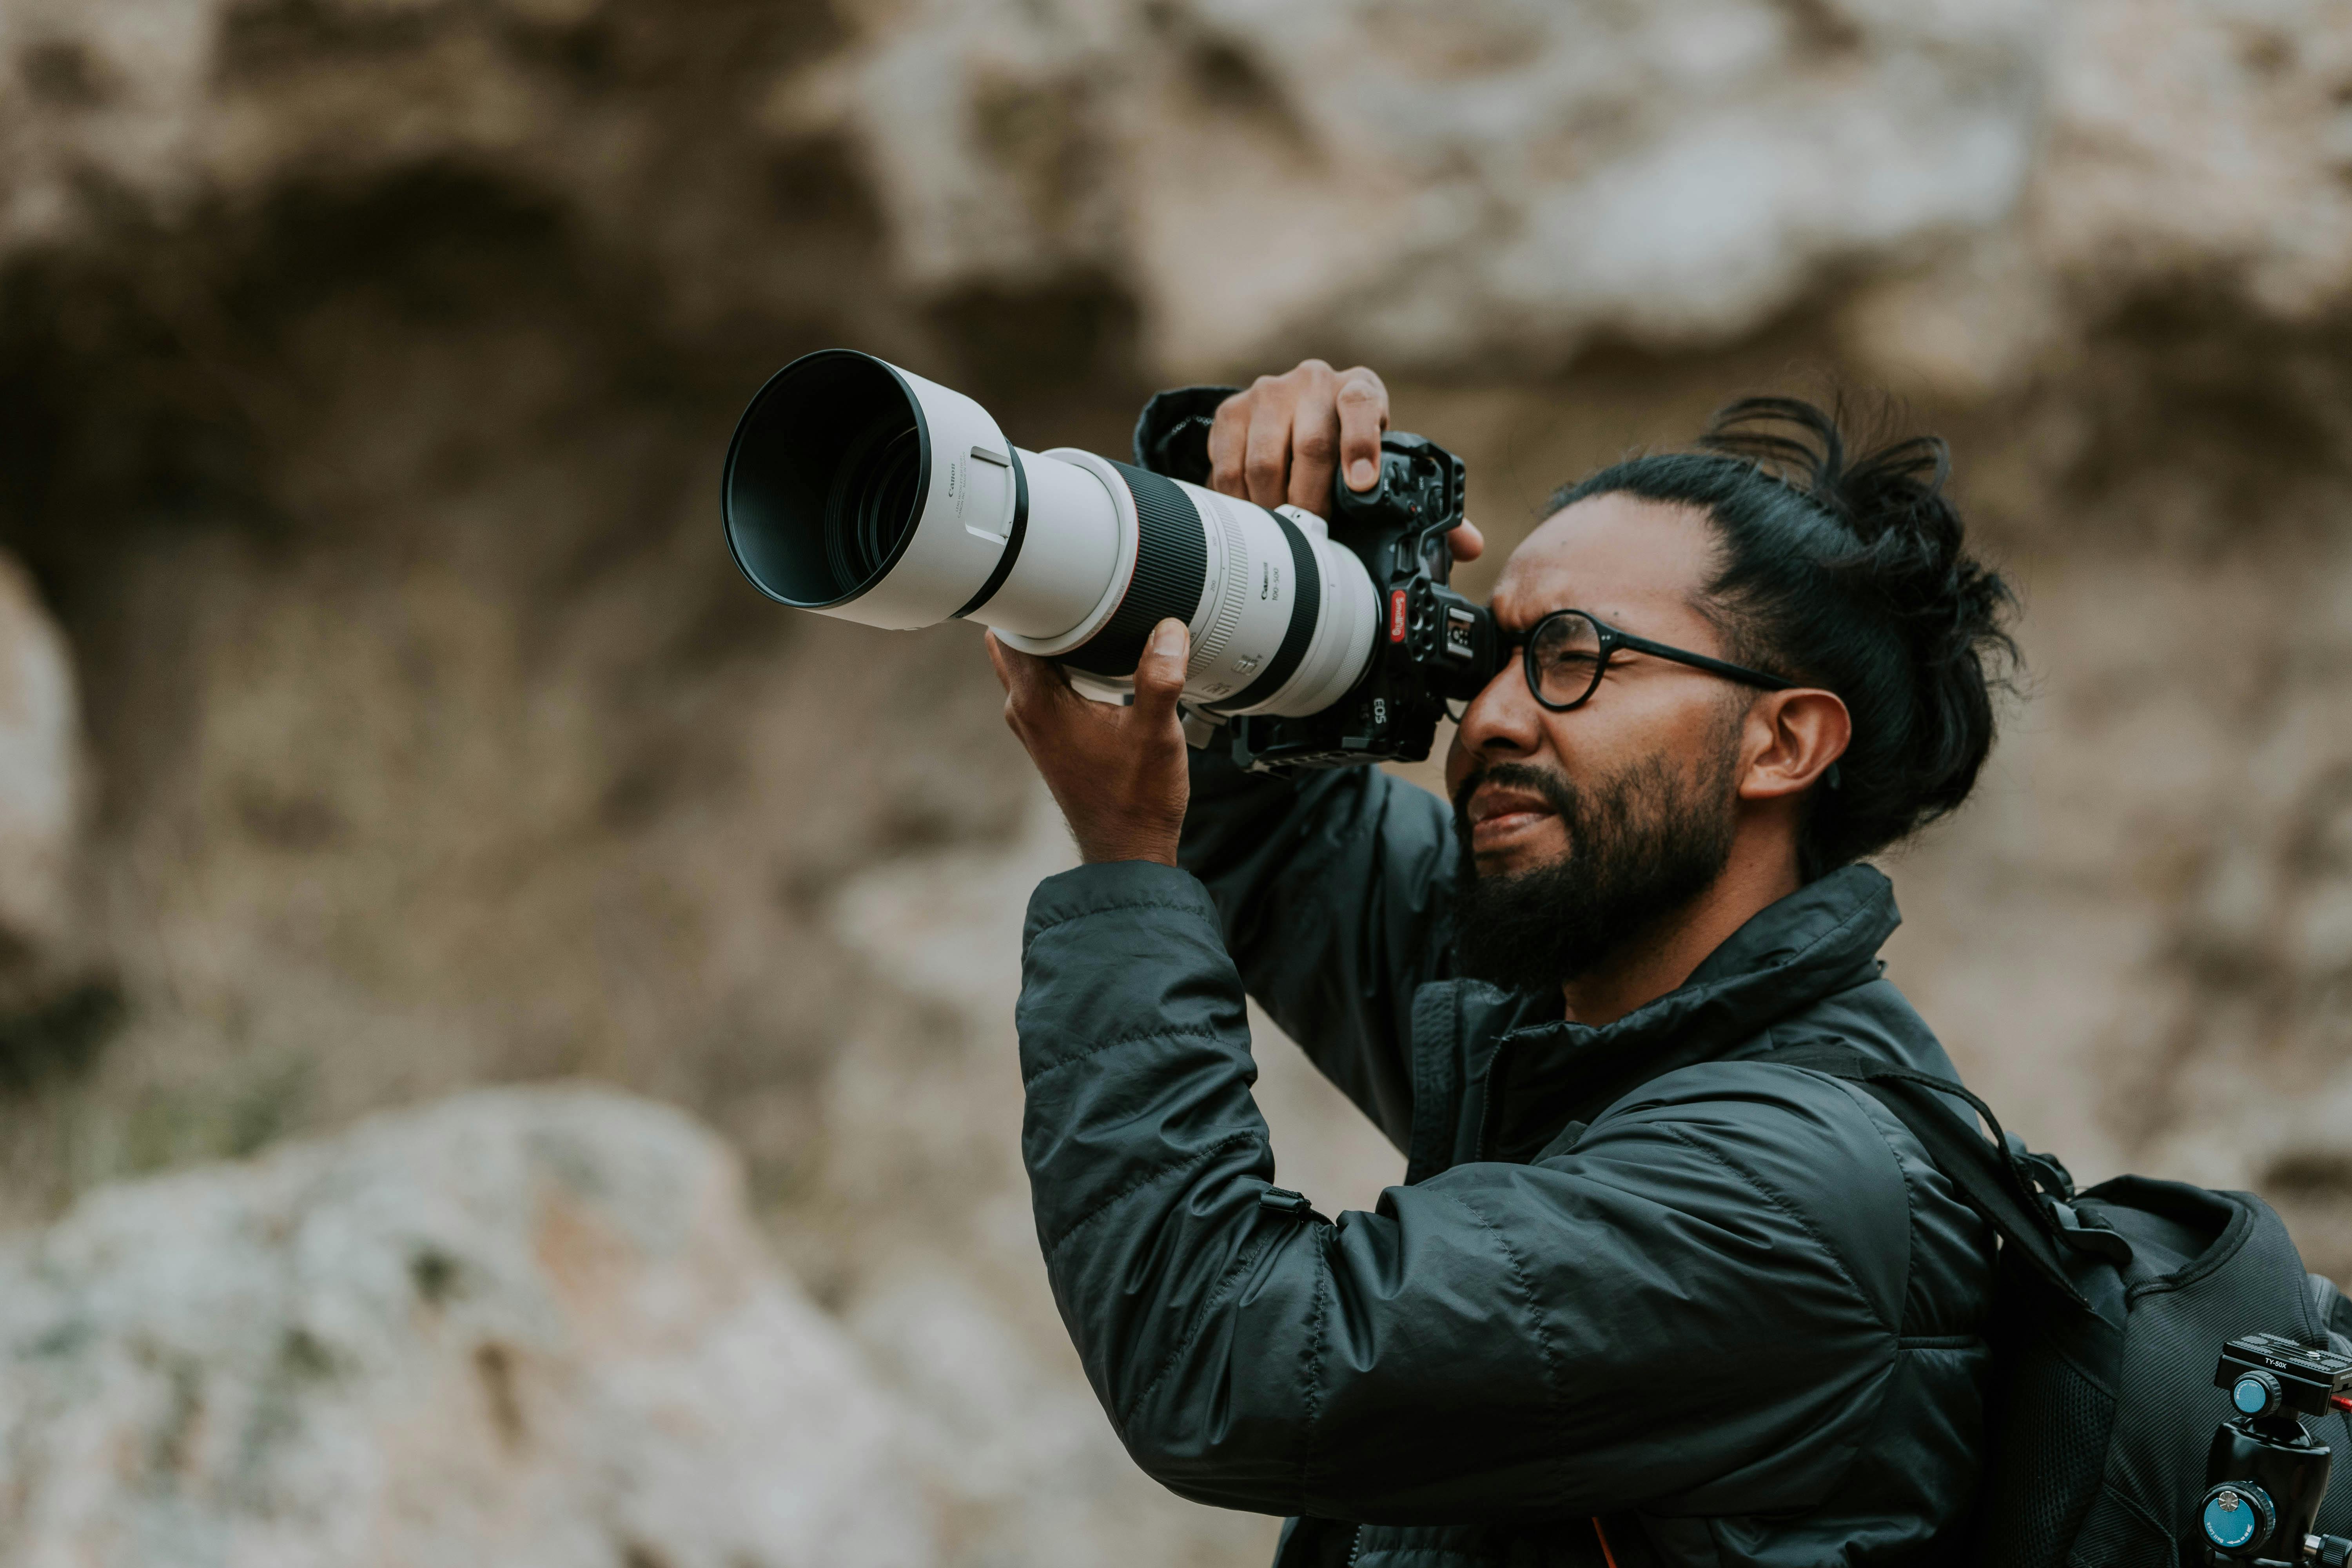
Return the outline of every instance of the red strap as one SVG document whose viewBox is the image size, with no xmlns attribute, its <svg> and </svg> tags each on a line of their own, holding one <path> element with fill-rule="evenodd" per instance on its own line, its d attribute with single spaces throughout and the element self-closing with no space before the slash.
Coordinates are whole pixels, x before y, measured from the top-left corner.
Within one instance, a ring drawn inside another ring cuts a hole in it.
<svg viewBox="0 0 2352 1568">
<path fill-rule="evenodd" d="M 1591 1521 L 1607 1568 L 1619 1568 L 1614 1557 L 1598 1516 L 1593 1516 Z"/>
</svg>

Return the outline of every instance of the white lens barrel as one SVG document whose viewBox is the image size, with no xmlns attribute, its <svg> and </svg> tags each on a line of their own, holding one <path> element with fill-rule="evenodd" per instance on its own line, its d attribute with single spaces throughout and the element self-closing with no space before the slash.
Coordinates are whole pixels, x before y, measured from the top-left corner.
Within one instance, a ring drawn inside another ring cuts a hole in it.
<svg viewBox="0 0 2352 1568">
<path fill-rule="evenodd" d="M 1082 453 L 1076 465 L 1016 450 L 973 399 L 865 354 L 830 350 L 795 361 L 763 385 L 740 422 L 728 456 L 722 498 L 727 536 L 739 566 L 761 591 L 786 605 L 887 629 L 913 629 L 988 608 L 987 624 L 1059 646 L 1074 646 L 1117 607 L 1118 584 L 1132 571 L 1136 540 L 1131 500 L 1108 463 Z"/>
<path fill-rule="evenodd" d="M 1016 489 L 1012 447 L 982 407 L 969 397 L 909 373 L 898 371 L 920 413 L 929 482 L 903 552 L 872 587 L 850 601 L 824 608 L 821 613 L 887 629 L 918 629 L 953 617 L 1002 557 L 1014 520 Z"/>
<path fill-rule="evenodd" d="M 1186 621 L 1193 638 L 1185 698 L 1217 713 L 1302 716 L 1328 708 L 1363 675 L 1381 618 L 1378 596 L 1360 561 L 1328 542 L 1321 519 L 1288 507 L 1279 513 L 1070 447 L 1035 453 L 1013 448 L 984 408 L 962 395 L 863 354 L 829 350 L 794 362 L 763 386 L 740 422 L 728 458 L 722 501 L 730 549 L 753 584 L 784 604 L 879 627 L 908 630 L 963 616 L 994 627 L 1008 646 L 1064 661 L 1111 687 L 1128 687 L 1151 627 L 1167 616 Z"/>
<path fill-rule="evenodd" d="M 1023 454 L 1032 488 L 1028 533 L 1001 590 L 971 612 L 971 617 L 997 630 L 1008 646 L 1042 657 L 1056 657 L 1081 647 L 1099 633 L 1120 607 L 1130 588 L 1141 542 L 1133 493 L 1117 468 L 1102 458 L 1074 448 L 1055 448 L 1039 455 Z"/>
<path fill-rule="evenodd" d="M 1210 542 L 1211 568 L 1195 621 L 1185 697 L 1195 703 L 1228 714 L 1305 715 L 1330 705 L 1362 676 L 1380 618 L 1377 597 L 1365 569 L 1352 552 L 1329 543 L 1322 519 L 1291 507 L 1279 513 L 1192 485 L 1180 485 L 1199 513 Z"/>
<path fill-rule="evenodd" d="M 1373 642 L 1381 621 L 1379 596 L 1361 561 L 1351 551 L 1329 544 L 1322 519 L 1301 511 L 1293 519 L 1303 533 L 1310 535 L 1320 564 L 1321 604 L 1316 632 L 1294 678 L 1257 707 L 1236 710 L 1297 717 L 1321 711 L 1340 699 L 1360 679 L 1369 663 Z"/>
</svg>

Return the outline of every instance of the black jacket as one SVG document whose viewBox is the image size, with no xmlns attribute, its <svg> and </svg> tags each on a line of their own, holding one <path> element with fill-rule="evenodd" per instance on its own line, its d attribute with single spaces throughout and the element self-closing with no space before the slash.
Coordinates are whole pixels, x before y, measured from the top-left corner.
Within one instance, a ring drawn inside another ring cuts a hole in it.
<svg viewBox="0 0 2352 1568">
<path fill-rule="evenodd" d="M 1431 795 L 1367 768 L 1273 782 L 1197 752 L 1181 870 L 1139 861 L 1083 868 L 1046 880 L 1031 900 L 1019 1020 L 1034 1215 L 1058 1305 L 1097 1394 L 1137 1463 L 1184 1497 L 1290 1516 L 1281 1563 L 1400 1568 L 1603 1563 L 1596 1514 L 1619 1564 L 1923 1564 L 1948 1552 L 1978 1475 L 1991 1241 L 1902 1124 L 1871 1097 L 1824 1075 L 1772 1062 L 1775 1050 L 1823 1039 L 1945 1076 L 1952 1065 L 1874 957 L 1898 919 L 1885 878 L 1863 866 L 1839 870 L 1757 915 L 1675 992 L 1604 1028 L 1564 1023 L 1558 994 L 1513 994 L 1452 977 L 1449 906 L 1456 851 L 1447 812 Z M 1243 993 L 1253 994 L 1407 1156 L 1404 1184 L 1333 1223 L 1269 1193 L 1276 1163 L 1255 1106 Z"/>
</svg>

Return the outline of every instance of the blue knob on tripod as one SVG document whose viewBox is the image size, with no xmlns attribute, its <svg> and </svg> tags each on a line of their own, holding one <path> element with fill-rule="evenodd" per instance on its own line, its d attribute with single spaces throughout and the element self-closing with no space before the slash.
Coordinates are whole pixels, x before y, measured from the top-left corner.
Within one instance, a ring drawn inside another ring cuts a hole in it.
<svg viewBox="0 0 2352 1568">
<path fill-rule="evenodd" d="M 2208 1492 L 2200 1511 L 2200 1522 L 2207 1542 L 2218 1551 L 2234 1554 L 2263 1542 L 2270 1534 L 2275 1513 L 2270 1500 L 2259 1488 L 2244 1483 L 2223 1483 Z"/>
<path fill-rule="evenodd" d="M 2231 1395 L 2233 1405 L 2242 1415 L 2252 1416 L 2267 1415 L 2278 1410 L 2283 1403 L 2283 1390 L 2277 1378 L 2266 1371 L 2256 1370 L 2245 1373 L 2231 1385 Z"/>
</svg>

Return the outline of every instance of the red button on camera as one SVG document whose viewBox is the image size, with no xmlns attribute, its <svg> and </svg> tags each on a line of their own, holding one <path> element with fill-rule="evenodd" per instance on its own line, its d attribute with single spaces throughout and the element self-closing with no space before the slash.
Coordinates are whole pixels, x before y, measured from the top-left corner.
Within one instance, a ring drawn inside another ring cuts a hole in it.
<svg viewBox="0 0 2352 1568">
<path fill-rule="evenodd" d="M 1404 589 L 1396 589 L 1391 592 L 1389 634 L 1389 641 L 1401 642 L 1405 639 L 1407 628 L 1407 595 Z"/>
</svg>

